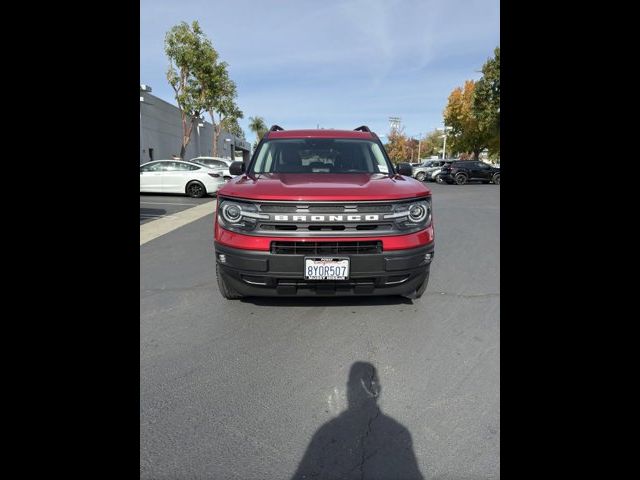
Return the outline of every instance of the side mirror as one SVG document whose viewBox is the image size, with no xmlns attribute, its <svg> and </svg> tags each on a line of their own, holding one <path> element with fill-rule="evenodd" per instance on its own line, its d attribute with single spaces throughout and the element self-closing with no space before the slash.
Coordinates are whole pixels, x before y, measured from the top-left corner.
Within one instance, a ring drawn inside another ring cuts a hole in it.
<svg viewBox="0 0 640 480">
<path fill-rule="evenodd" d="M 401 175 L 411 177 L 413 173 L 413 167 L 408 163 L 399 163 L 396 170 L 399 175 Z"/>
<path fill-rule="evenodd" d="M 233 161 L 229 167 L 229 171 L 231 175 L 240 175 L 244 173 L 245 171 L 245 166 L 244 162 L 240 161 Z"/>
</svg>

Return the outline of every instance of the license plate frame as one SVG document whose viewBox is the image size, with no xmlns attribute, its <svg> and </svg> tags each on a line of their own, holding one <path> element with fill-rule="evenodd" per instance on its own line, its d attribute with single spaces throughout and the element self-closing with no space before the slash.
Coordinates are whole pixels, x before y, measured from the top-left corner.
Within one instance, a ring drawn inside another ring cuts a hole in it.
<svg viewBox="0 0 640 480">
<path fill-rule="evenodd" d="M 324 281 L 340 281 L 349 279 L 350 271 L 350 257 L 343 257 L 327 256 L 325 257 L 315 256 L 313 257 L 304 257 L 304 270 L 303 272 L 305 280 Z M 328 269 L 333 266 L 333 270 Z M 312 266 L 312 270 L 308 269 Z M 322 267 L 330 267 L 328 268 L 320 268 Z"/>
</svg>

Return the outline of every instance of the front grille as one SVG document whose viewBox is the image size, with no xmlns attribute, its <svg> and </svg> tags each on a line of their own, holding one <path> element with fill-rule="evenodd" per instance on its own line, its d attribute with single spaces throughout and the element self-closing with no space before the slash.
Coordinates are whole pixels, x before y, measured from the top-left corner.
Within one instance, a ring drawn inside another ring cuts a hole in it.
<svg viewBox="0 0 640 480">
<path fill-rule="evenodd" d="M 389 214 L 394 212 L 398 206 L 416 201 L 410 198 L 389 202 L 360 202 L 356 201 L 332 202 L 297 201 L 293 202 L 251 202 L 257 209 L 259 214 L 254 227 L 248 234 L 256 236 L 272 236 L 294 240 L 297 238 L 330 239 L 342 238 L 346 239 L 367 238 L 406 234 L 418 231 L 418 227 L 408 227 L 395 217 L 384 218 Z"/>
<path fill-rule="evenodd" d="M 310 224 L 306 223 L 292 224 L 284 224 L 260 223 L 257 230 L 266 232 L 273 231 L 293 231 L 305 233 L 306 232 L 343 232 L 344 234 L 355 233 L 362 231 L 376 231 L 382 234 L 383 233 L 395 232 L 391 223 L 377 223 L 361 224 L 353 223 L 337 225 L 335 224 Z"/>
<path fill-rule="evenodd" d="M 271 243 L 271 253 L 275 254 L 292 255 L 308 255 L 361 254 L 377 254 L 382 253 L 382 241 L 372 241 L 330 242 L 309 242 L 287 241 L 275 241 Z"/>
<path fill-rule="evenodd" d="M 260 205 L 260 211 L 264 213 L 293 213 L 303 211 L 312 214 L 324 214 L 328 213 L 335 214 L 354 212 L 361 213 L 387 213 L 392 211 L 393 207 L 391 204 L 368 204 L 356 203 L 350 204 L 346 202 L 343 204 L 298 204 L 294 203 L 286 204 L 271 204 L 265 203 Z"/>
</svg>

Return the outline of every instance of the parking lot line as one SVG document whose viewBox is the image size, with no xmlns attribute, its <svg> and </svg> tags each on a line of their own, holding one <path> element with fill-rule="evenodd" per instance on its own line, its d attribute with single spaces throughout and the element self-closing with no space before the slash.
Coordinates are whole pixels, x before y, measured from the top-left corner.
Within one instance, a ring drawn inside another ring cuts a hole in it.
<svg viewBox="0 0 640 480">
<path fill-rule="evenodd" d="M 187 206 L 195 206 L 199 204 L 191 203 L 190 204 L 184 203 L 174 203 L 154 202 L 142 202 L 141 200 L 140 204 L 157 205 L 168 205 Z"/>
<path fill-rule="evenodd" d="M 140 217 L 143 218 L 173 218 L 176 216 L 172 215 L 162 215 L 144 214 L 140 214 Z"/>
<path fill-rule="evenodd" d="M 165 216 L 153 221 L 140 225 L 140 246 L 152 240 L 199 219 L 205 216 L 215 212 L 217 201 L 215 199 L 211 201 L 182 211 L 171 216 Z"/>
</svg>

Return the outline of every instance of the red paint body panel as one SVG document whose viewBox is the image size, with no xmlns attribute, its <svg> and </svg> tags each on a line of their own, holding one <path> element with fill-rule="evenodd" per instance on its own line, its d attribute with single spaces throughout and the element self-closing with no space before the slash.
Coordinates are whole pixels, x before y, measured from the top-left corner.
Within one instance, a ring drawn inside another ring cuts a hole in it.
<svg viewBox="0 0 640 480">
<path fill-rule="evenodd" d="M 392 177 L 382 174 L 354 173 L 348 174 L 324 174 L 318 173 L 312 174 L 291 173 L 287 174 L 261 174 L 253 176 L 241 175 L 231 180 L 218 191 L 218 195 L 256 200 L 313 201 L 386 201 L 408 199 L 427 196 L 431 194 L 430 190 L 424 183 L 411 178 L 398 175 Z"/>
<path fill-rule="evenodd" d="M 219 226 L 216 214 L 215 229 L 215 240 L 224 245 L 234 248 L 247 250 L 270 251 L 271 241 L 306 241 L 313 242 L 362 241 L 372 241 L 379 240 L 383 242 L 383 251 L 398 250 L 402 250 L 420 247 L 432 242 L 434 238 L 434 234 L 433 225 L 422 231 L 406 235 L 372 237 L 335 237 L 331 238 L 325 237 L 280 237 L 276 236 L 270 237 L 245 235 L 229 231 Z"/>
</svg>

